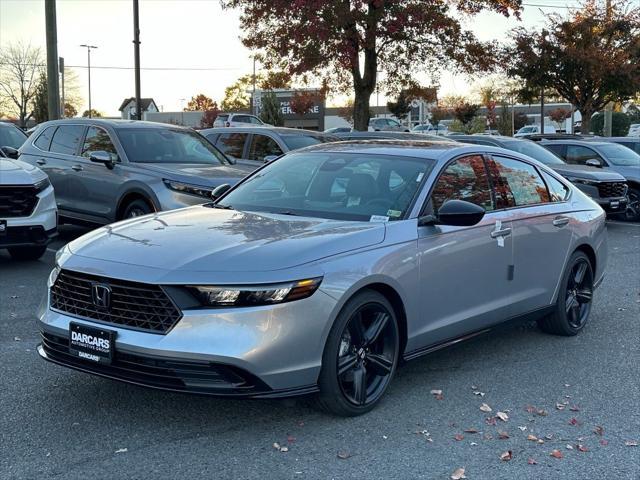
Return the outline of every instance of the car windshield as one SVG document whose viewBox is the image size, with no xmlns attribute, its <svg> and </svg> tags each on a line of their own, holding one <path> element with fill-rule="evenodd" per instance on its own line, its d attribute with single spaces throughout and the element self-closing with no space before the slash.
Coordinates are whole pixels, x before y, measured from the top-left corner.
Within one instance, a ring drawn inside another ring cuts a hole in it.
<svg viewBox="0 0 640 480">
<path fill-rule="evenodd" d="M 214 165 L 228 164 L 229 163 L 220 152 L 200 135 L 188 130 L 165 128 L 128 128 L 117 130 L 118 136 L 130 161 L 140 163 L 180 163 Z"/>
<path fill-rule="evenodd" d="M 221 203 L 237 210 L 263 212 L 358 221 L 377 221 L 398 220 L 404 217 L 423 181 L 435 164 L 434 160 L 398 156 L 329 152 L 306 152 L 285 155 L 257 172 L 224 197 Z"/>
<path fill-rule="evenodd" d="M 337 140 L 329 136 L 309 135 L 282 135 L 282 139 L 289 149 L 290 150 L 294 150 L 302 148 L 309 146 L 328 142 Z"/>
<path fill-rule="evenodd" d="M 26 134 L 22 132 L 19 128 L 12 126 L 8 127 L 0 127 L 0 146 L 8 146 L 16 149 L 20 148 L 27 138 Z"/>
<path fill-rule="evenodd" d="M 617 166 L 640 166 L 640 156 L 632 150 L 622 145 L 612 143 L 599 145 L 599 150 L 603 153 L 605 158 L 613 164 Z"/>
<path fill-rule="evenodd" d="M 505 148 L 527 155 L 530 157 L 547 165 L 556 165 L 562 164 L 566 163 L 557 156 L 545 148 L 535 143 L 527 141 L 508 141 L 504 143 Z"/>
</svg>

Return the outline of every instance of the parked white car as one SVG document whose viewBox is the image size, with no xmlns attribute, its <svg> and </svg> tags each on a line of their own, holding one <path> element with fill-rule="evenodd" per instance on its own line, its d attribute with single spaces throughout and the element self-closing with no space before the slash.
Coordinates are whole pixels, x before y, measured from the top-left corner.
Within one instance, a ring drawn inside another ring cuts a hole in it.
<svg viewBox="0 0 640 480">
<path fill-rule="evenodd" d="M 640 137 L 640 123 L 636 123 L 638 124 L 631 124 L 627 136 L 630 137 Z"/>
<path fill-rule="evenodd" d="M 370 118 L 368 126 L 368 131 L 397 131 L 410 132 L 409 128 L 399 123 L 398 121 L 391 118 L 381 117 L 376 118 Z"/>
<path fill-rule="evenodd" d="M 540 129 L 540 125 L 526 125 L 519 129 L 513 137 L 523 137 L 529 135 L 539 134 L 541 133 Z M 544 134 L 553 134 L 557 133 L 555 126 L 545 124 L 544 129 Z"/>
<path fill-rule="evenodd" d="M 216 118 L 213 124 L 213 127 L 225 127 L 248 126 L 267 126 L 261 119 L 254 115 L 235 113 L 226 113 L 224 114 L 219 114 Z"/>
<path fill-rule="evenodd" d="M 449 131 L 447 126 L 443 124 L 438 124 L 437 128 L 430 124 L 418 124 L 412 128 L 411 132 L 427 134 L 434 135 L 443 135 L 441 136 L 448 135 Z"/>
<path fill-rule="evenodd" d="M 57 234 L 57 210 L 54 194 L 54 190 L 46 174 L 41 170 L 22 161 L 6 158 L 0 152 L 0 249 L 6 249 L 13 258 L 19 260 L 34 260 L 39 258 L 45 253 L 48 242 Z"/>
</svg>

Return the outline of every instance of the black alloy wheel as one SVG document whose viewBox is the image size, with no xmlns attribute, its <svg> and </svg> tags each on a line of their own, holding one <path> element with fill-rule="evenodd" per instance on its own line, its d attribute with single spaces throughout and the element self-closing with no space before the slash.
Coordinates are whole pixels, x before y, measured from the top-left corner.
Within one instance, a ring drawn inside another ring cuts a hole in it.
<svg viewBox="0 0 640 480">
<path fill-rule="evenodd" d="M 628 201 L 627 206 L 625 212 L 625 216 L 626 220 L 631 221 L 640 221 L 640 190 L 633 189 L 629 189 L 628 194 Z"/>
<path fill-rule="evenodd" d="M 324 409 L 341 416 L 352 416 L 364 413 L 372 409 L 384 394 L 394 375 L 399 357 L 399 330 L 393 308 L 384 296 L 374 291 L 363 291 L 346 303 L 329 336 L 323 359 L 323 365 L 319 381 L 321 391 L 319 402 Z"/>
<path fill-rule="evenodd" d="M 587 322 L 591 311 L 594 291 L 594 274 L 590 259 L 581 251 L 575 251 L 571 257 L 568 263 L 563 276 L 560 289 L 555 307 L 552 313 L 538 321 L 538 325 L 545 332 L 558 335 L 571 336 L 575 335 L 581 331 Z"/>
<path fill-rule="evenodd" d="M 135 200 L 128 205 L 124 212 L 123 219 L 127 219 L 134 218 L 148 214 L 154 212 L 154 210 L 146 201 L 138 199 L 140 200 Z"/>
</svg>

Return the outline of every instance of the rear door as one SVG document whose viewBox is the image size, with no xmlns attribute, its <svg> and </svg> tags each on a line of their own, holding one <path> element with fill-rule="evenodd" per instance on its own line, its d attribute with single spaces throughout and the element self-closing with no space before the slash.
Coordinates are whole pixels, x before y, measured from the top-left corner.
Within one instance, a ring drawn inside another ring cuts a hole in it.
<svg viewBox="0 0 640 480">
<path fill-rule="evenodd" d="M 55 172 L 55 181 L 54 186 L 57 202 L 60 209 L 72 214 L 83 211 L 88 198 L 92 192 L 83 184 L 80 174 L 82 169 L 77 156 L 81 141 L 86 127 L 82 125 L 64 124 L 58 126 L 53 135 L 46 161 Z"/>
<path fill-rule="evenodd" d="M 250 160 L 260 163 L 264 163 L 266 156 L 278 156 L 284 154 L 283 149 L 274 138 L 265 134 L 255 133 L 251 135 L 247 157 Z"/>
<path fill-rule="evenodd" d="M 488 162 L 497 202 L 509 215 L 512 221 L 514 253 L 513 282 L 514 295 L 513 300 L 513 315 L 523 314 L 550 305 L 565 265 L 571 244 L 573 226 L 578 222 L 568 201 L 570 190 L 558 177 L 539 170 L 533 164 L 514 158 L 493 154 Z"/>
<path fill-rule="evenodd" d="M 245 149 L 249 133 L 237 132 L 231 130 L 229 133 L 221 133 L 216 140 L 215 146 L 226 155 L 236 160 L 240 160 L 245 158 Z"/>
</svg>

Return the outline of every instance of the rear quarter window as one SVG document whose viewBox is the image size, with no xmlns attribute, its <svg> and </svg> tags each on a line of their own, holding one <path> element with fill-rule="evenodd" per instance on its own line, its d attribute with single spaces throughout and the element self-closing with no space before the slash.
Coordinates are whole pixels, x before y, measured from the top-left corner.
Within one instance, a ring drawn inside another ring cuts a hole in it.
<svg viewBox="0 0 640 480">
<path fill-rule="evenodd" d="M 45 129 L 36 139 L 34 142 L 34 145 L 41 150 L 48 151 L 50 146 L 52 137 L 54 132 L 56 128 L 55 126 L 50 126 Z"/>
</svg>

